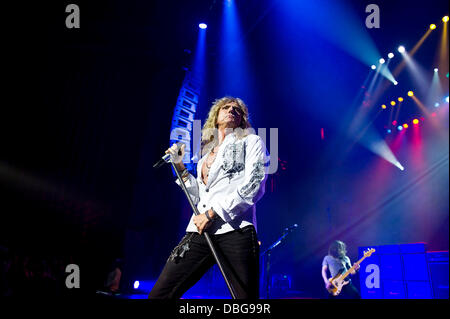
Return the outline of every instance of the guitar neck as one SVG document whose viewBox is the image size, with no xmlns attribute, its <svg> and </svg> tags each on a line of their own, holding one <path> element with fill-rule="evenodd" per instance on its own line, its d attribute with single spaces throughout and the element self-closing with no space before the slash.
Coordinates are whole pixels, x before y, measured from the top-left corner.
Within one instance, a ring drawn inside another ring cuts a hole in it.
<svg viewBox="0 0 450 319">
<path fill-rule="evenodd" d="M 353 266 L 342 275 L 342 279 L 344 279 L 349 275 L 351 271 L 355 269 L 355 267 L 361 263 L 367 256 L 363 256 L 361 259 L 356 262 L 355 263 Z"/>
</svg>

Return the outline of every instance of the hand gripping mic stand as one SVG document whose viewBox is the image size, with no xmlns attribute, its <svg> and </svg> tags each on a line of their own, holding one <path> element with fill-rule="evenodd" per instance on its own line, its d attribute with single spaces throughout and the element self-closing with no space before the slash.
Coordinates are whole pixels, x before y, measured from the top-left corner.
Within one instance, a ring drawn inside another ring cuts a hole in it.
<svg viewBox="0 0 450 319">
<path fill-rule="evenodd" d="M 234 290 L 225 273 L 216 251 L 210 238 L 208 233 L 206 232 L 202 232 L 205 237 L 210 249 L 219 268 L 222 274 L 233 299 L 237 299 Z M 195 205 L 192 200 L 191 196 L 190 196 L 183 180 L 175 165 L 175 164 L 171 159 L 170 161 L 179 181 L 182 188 L 195 215 L 200 215 L 200 213 Z"/>
</svg>

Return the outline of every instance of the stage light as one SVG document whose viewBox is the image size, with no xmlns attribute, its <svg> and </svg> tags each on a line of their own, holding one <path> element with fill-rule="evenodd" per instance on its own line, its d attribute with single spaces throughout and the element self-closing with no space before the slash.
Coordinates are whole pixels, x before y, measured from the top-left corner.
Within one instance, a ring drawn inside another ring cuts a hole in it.
<svg viewBox="0 0 450 319">
<path fill-rule="evenodd" d="M 435 117 L 436 115 L 436 113 L 434 112 L 430 114 L 432 115 L 430 116 Z"/>
<path fill-rule="evenodd" d="M 439 107 L 439 103 L 437 101 L 434 105 L 434 107 Z"/>
<path fill-rule="evenodd" d="M 384 64 L 385 63 L 385 59 L 381 58 L 380 58 L 379 62 L 380 64 Z"/>
<path fill-rule="evenodd" d="M 406 124 L 403 124 L 403 128 L 406 128 L 404 129 L 408 128 L 408 124 L 404 123 Z"/>
<path fill-rule="evenodd" d="M 398 52 L 403 53 L 406 51 L 405 47 L 403 46 L 399 46 L 398 48 Z"/>
<path fill-rule="evenodd" d="M 396 165 L 402 172 L 404 169 L 404 168 L 398 161 Z"/>
<path fill-rule="evenodd" d="M 413 121 L 413 124 L 417 125 L 419 122 L 419 120 L 417 119 L 413 119 L 412 123 Z"/>
<path fill-rule="evenodd" d="M 396 103 L 395 101 L 391 101 L 390 103 L 393 107 L 394 105 L 395 107 Z"/>
<path fill-rule="evenodd" d="M 445 99 L 446 102 L 449 103 L 449 97 L 448 95 Z"/>
<path fill-rule="evenodd" d="M 199 26 L 200 29 L 206 29 L 207 27 L 208 26 L 204 23 L 200 23 Z"/>
<path fill-rule="evenodd" d="M 399 102 L 403 102 L 401 101 L 405 100 L 401 97 L 399 97 L 398 100 Z"/>
<path fill-rule="evenodd" d="M 373 65 L 372 64 L 371 69 L 375 70 L 377 68 L 375 67 L 377 66 Z"/>
<path fill-rule="evenodd" d="M 442 19 L 443 22 L 445 23 L 449 21 L 449 16 L 444 16 Z"/>
<path fill-rule="evenodd" d="M 403 130 L 403 126 L 400 125 L 396 128 L 400 131 Z"/>
<path fill-rule="evenodd" d="M 384 103 L 381 107 L 382 109 L 386 109 L 386 105 Z"/>
<path fill-rule="evenodd" d="M 437 73 L 438 72 L 438 68 L 434 68 L 434 72 Z"/>
<path fill-rule="evenodd" d="M 389 58 L 393 58 L 394 56 L 394 54 L 392 52 L 388 54 L 388 56 Z"/>
<path fill-rule="evenodd" d="M 391 129 L 387 129 L 387 133 L 390 134 L 392 132 Z"/>
<path fill-rule="evenodd" d="M 395 81 L 393 83 L 395 86 L 399 84 L 397 83 L 399 82 Z"/>
<path fill-rule="evenodd" d="M 408 96 L 412 97 L 414 95 L 413 91 L 408 91 Z"/>
<path fill-rule="evenodd" d="M 392 123 L 393 127 L 394 126 L 398 123 L 397 122 L 395 119 Z"/>
<path fill-rule="evenodd" d="M 134 289 L 138 289 L 140 284 L 139 281 L 135 281 L 133 285 Z"/>
<path fill-rule="evenodd" d="M 431 24 L 430 27 L 431 31 L 432 30 L 436 29 L 436 25 L 435 24 Z"/>
</svg>

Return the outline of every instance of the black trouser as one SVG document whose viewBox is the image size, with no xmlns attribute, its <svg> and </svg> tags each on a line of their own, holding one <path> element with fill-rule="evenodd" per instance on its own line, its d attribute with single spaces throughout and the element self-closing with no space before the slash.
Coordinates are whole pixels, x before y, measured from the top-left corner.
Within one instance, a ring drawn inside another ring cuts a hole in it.
<svg viewBox="0 0 450 319">
<path fill-rule="evenodd" d="M 254 227 L 251 225 L 240 229 L 223 234 L 215 235 L 210 236 L 220 260 L 226 275 L 233 288 L 238 299 L 255 299 L 259 298 L 259 247 L 256 232 Z M 149 298 L 155 299 L 180 298 L 188 290 L 215 264 L 215 260 L 204 236 L 197 233 L 187 233 L 182 239 L 172 252 L 165 265 L 157 281 L 149 294 Z M 187 243 L 189 247 L 188 251 L 183 249 Z"/>
</svg>

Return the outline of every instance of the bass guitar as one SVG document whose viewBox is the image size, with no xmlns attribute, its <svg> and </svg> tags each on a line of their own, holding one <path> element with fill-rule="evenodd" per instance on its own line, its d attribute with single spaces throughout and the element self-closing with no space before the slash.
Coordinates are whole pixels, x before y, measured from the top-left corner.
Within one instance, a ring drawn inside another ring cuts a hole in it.
<svg viewBox="0 0 450 319">
<path fill-rule="evenodd" d="M 364 256 L 359 260 L 349 269 L 344 273 L 335 275 L 335 276 L 329 279 L 329 281 L 331 284 L 330 288 L 327 289 L 329 293 L 333 295 L 333 296 L 337 296 L 341 291 L 343 287 L 349 283 L 349 281 L 345 281 L 345 279 L 350 273 L 354 272 L 361 262 L 366 258 L 371 256 L 375 251 L 376 250 L 372 248 L 364 252 Z"/>
</svg>

